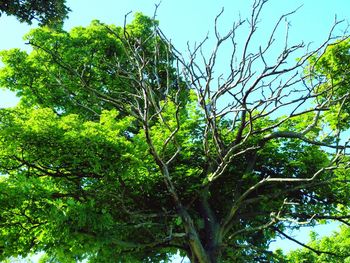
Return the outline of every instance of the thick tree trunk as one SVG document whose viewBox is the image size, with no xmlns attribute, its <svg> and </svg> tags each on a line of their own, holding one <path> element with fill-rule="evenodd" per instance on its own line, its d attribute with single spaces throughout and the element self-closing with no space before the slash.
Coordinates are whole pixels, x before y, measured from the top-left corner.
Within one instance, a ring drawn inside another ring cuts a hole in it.
<svg viewBox="0 0 350 263">
<path fill-rule="evenodd" d="M 204 248 L 198 234 L 191 218 L 185 209 L 181 209 L 180 213 L 184 221 L 184 225 L 186 233 L 187 233 L 188 237 L 189 246 L 191 251 L 191 260 L 192 262 L 205 263 L 211 263 L 209 256 L 207 252 Z"/>
<path fill-rule="evenodd" d="M 211 263 L 216 263 L 220 262 L 221 254 L 220 248 L 218 247 L 214 247 L 216 248 L 211 248 L 208 252 L 209 258 Z"/>
<path fill-rule="evenodd" d="M 188 257 L 191 261 L 191 263 L 202 263 L 206 262 L 211 263 L 218 263 L 220 262 L 221 254 L 219 247 L 208 250 L 206 250 L 204 251 L 205 255 L 199 255 L 191 251 L 188 253 L 187 254 Z"/>
<path fill-rule="evenodd" d="M 199 212 L 204 220 L 205 225 L 204 234 L 200 235 L 202 240 L 198 240 L 203 248 L 205 255 L 205 260 L 208 260 L 204 261 L 198 257 L 196 253 L 192 253 L 191 257 L 191 262 L 201 262 L 199 263 L 206 262 L 215 263 L 220 262 L 221 252 L 221 241 L 220 228 L 216 216 L 212 210 L 208 201 L 208 193 L 209 195 L 208 189 L 204 189 L 199 202 Z M 200 237 L 197 235 L 198 239 Z"/>
</svg>

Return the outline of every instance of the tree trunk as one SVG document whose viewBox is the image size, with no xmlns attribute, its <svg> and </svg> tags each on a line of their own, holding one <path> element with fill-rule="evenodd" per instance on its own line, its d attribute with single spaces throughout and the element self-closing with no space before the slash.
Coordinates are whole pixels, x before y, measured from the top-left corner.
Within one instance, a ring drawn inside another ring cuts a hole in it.
<svg viewBox="0 0 350 263">
<path fill-rule="evenodd" d="M 216 247 L 214 248 L 213 248 L 208 251 L 209 257 L 211 263 L 216 263 L 220 261 L 221 253 L 220 249 L 218 248 L 220 247 Z"/>
<path fill-rule="evenodd" d="M 221 254 L 220 248 L 219 247 L 215 247 L 217 248 L 214 248 L 207 250 L 204 251 L 205 255 L 199 255 L 198 253 L 190 251 L 187 254 L 188 258 L 190 259 L 191 263 L 202 263 L 206 262 L 211 263 L 216 263 L 220 262 Z"/>
<path fill-rule="evenodd" d="M 184 221 L 184 225 L 186 233 L 187 233 L 188 237 L 189 246 L 191 251 L 191 260 L 192 262 L 205 263 L 211 263 L 210 258 L 207 252 L 204 248 L 192 220 L 186 210 L 182 209 L 180 213 Z"/>
<path fill-rule="evenodd" d="M 190 224 L 184 224 L 189 226 L 189 231 L 193 230 L 192 235 L 189 235 L 189 243 L 190 251 L 188 256 L 192 263 L 202 263 L 206 262 L 211 263 L 215 263 L 220 262 L 221 252 L 221 243 L 220 228 L 216 216 L 213 212 L 208 201 L 208 189 L 204 189 L 198 204 L 199 212 L 204 221 L 205 225 L 204 233 L 202 234 L 200 238 L 198 233 L 193 224 L 192 219 Z"/>
</svg>

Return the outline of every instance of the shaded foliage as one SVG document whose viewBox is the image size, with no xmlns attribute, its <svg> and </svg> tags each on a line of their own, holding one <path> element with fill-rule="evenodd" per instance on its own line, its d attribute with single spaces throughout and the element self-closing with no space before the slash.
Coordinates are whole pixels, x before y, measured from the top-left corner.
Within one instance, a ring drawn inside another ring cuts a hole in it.
<svg viewBox="0 0 350 263">
<path fill-rule="evenodd" d="M 57 26 L 57 23 L 61 23 L 67 16 L 69 9 L 66 5 L 64 0 L 2 0 L 0 3 L 0 15 L 3 13 L 17 17 L 19 21 L 24 22 L 31 24 L 33 20 L 37 20 L 40 25 L 46 25 Z"/>
</svg>

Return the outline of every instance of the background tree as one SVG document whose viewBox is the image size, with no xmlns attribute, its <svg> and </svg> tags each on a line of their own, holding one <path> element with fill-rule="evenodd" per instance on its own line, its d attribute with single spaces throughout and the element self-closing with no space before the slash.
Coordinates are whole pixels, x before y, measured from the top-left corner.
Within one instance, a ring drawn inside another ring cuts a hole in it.
<svg viewBox="0 0 350 263">
<path fill-rule="evenodd" d="M 57 23 L 62 23 L 63 19 L 67 17 L 69 10 L 65 4 L 66 0 L 2 0 L 0 3 L 0 15 L 3 13 L 16 16 L 21 22 L 25 22 L 31 24 L 33 20 L 37 20 L 41 25 L 53 25 Z"/>
<path fill-rule="evenodd" d="M 330 236 L 319 239 L 316 233 L 311 233 L 311 241 L 302 249 L 295 250 L 288 254 L 288 258 L 289 262 L 328 262 L 336 263 L 337 262 L 350 262 L 350 256 L 349 252 L 350 248 L 350 229 L 347 224 L 347 227 L 342 227 L 339 232 L 335 232 Z"/>
<path fill-rule="evenodd" d="M 260 46 L 253 45 L 261 12 L 267 1 L 255 1 L 250 19 L 236 22 L 228 33 L 222 34 L 218 28 L 219 15 L 215 22 L 215 48 L 208 56 L 205 50 L 206 39 L 187 51 L 188 57 L 178 52 L 159 29 L 157 21 L 137 13 L 134 21 L 124 27 L 108 26 L 96 21 L 86 28 L 78 27 L 69 32 L 44 28 L 36 29 L 26 36 L 33 49 L 30 54 L 16 49 L 1 52 L 4 65 L 0 72 L 0 85 L 18 93 L 22 99 L 18 107 L 0 110 L 0 168 L 3 175 L 0 184 L 1 219 L 0 246 L 2 258 L 45 250 L 49 259 L 61 262 L 74 262 L 85 258 L 92 262 L 157 262 L 168 259 L 179 251 L 193 262 L 278 262 L 281 255 L 268 252 L 269 242 L 279 235 L 292 239 L 285 231 L 306 225 L 312 225 L 321 220 L 347 220 L 349 200 L 347 143 L 342 140 L 346 125 L 339 125 L 340 121 L 347 122 L 346 107 L 349 94 L 340 83 L 333 82 L 324 72 L 320 63 L 333 45 L 346 42 L 331 33 L 322 45 L 314 51 L 305 50 L 305 44 L 289 44 L 288 31 L 281 44 L 275 43 L 275 35 L 282 22 L 292 13 L 281 16 L 266 41 L 260 40 Z M 233 51 L 225 65 L 228 70 L 219 75 L 217 66 L 222 49 Z M 235 38 L 240 29 L 248 33 L 243 44 Z"/>
</svg>

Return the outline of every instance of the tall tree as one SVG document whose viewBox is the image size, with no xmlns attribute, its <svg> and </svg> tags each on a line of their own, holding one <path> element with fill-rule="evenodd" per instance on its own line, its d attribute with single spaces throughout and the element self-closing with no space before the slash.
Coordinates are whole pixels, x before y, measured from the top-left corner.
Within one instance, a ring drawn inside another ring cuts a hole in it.
<svg viewBox="0 0 350 263">
<path fill-rule="evenodd" d="M 265 43 L 260 40 L 260 46 L 253 45 L 261 10 L 267 1 L 254 1 L 251 17 L 245 22 L 239 20 L 227 34 L 221 35 L 218 28 L 219 14 L 215 23 L 215 49 L 208 57 L 204 53 L 205 40 L 188 51 L 188 59 L 177 51 L 159 29 L 157 21 L 137 13 L 133 22 L 123 27 L 108 26 L 96 21 L 86 28 L 78 27 L 69 32 L 40 28 L 32 31 L 27 37 L 34 50 L 30 54 L 16 49 L 1 52 L 4 65 L 0 72 L 0 85 L 16 92 L 22 97 L 18 107 L 0 110 L 0 170 L 2 174 L 0 185 L 0 247 L 2 258 L 45 250 L 49 259 L 61 262 L 74 262 L 85 258 L 91 262 L 158 262 L 169 259 L 179 251 L 193 262 L 274 262 L 279 256 L 268 251 L 269 242 L 279 235 L 287 236 L 286 230 L 323 220 L 343 220 L 348 217 L 349 196 L 347 144 L 340 139 L 347 126 L 338 124 L 348 121 L 347 104 L 349 94 L 341 84 L 330 80 L 318 65 L 328 47 L 338 37 L 331 35 L 316 51 L 300 53 L 305 44 L 290 44 L 286 36 L 281 46 L 274 42 L 276 30 L 289 14 L 281 16 Z M 227 51 L 231 43 L 231 52 L 227 65 L 228 70 L 221 75 L 217 71 L 218 56 L 223 48 Z M 237 47 L 236 32 L 247 25 L 250 30 L 241 50 Z"/>
<path fill-rule="evenodd" d="M 31 24 L 33 20 L 37 20 L 41 25 L 53 25 L 57 23 L 61 23 L 67 16 L 69 9 L 65 4 L 66 0 L 2 0 L 0 3 L 0 17 L 2 13 L 3 13 L 17 17 L 21 22 L 25 22 Z"/>
</svg>

